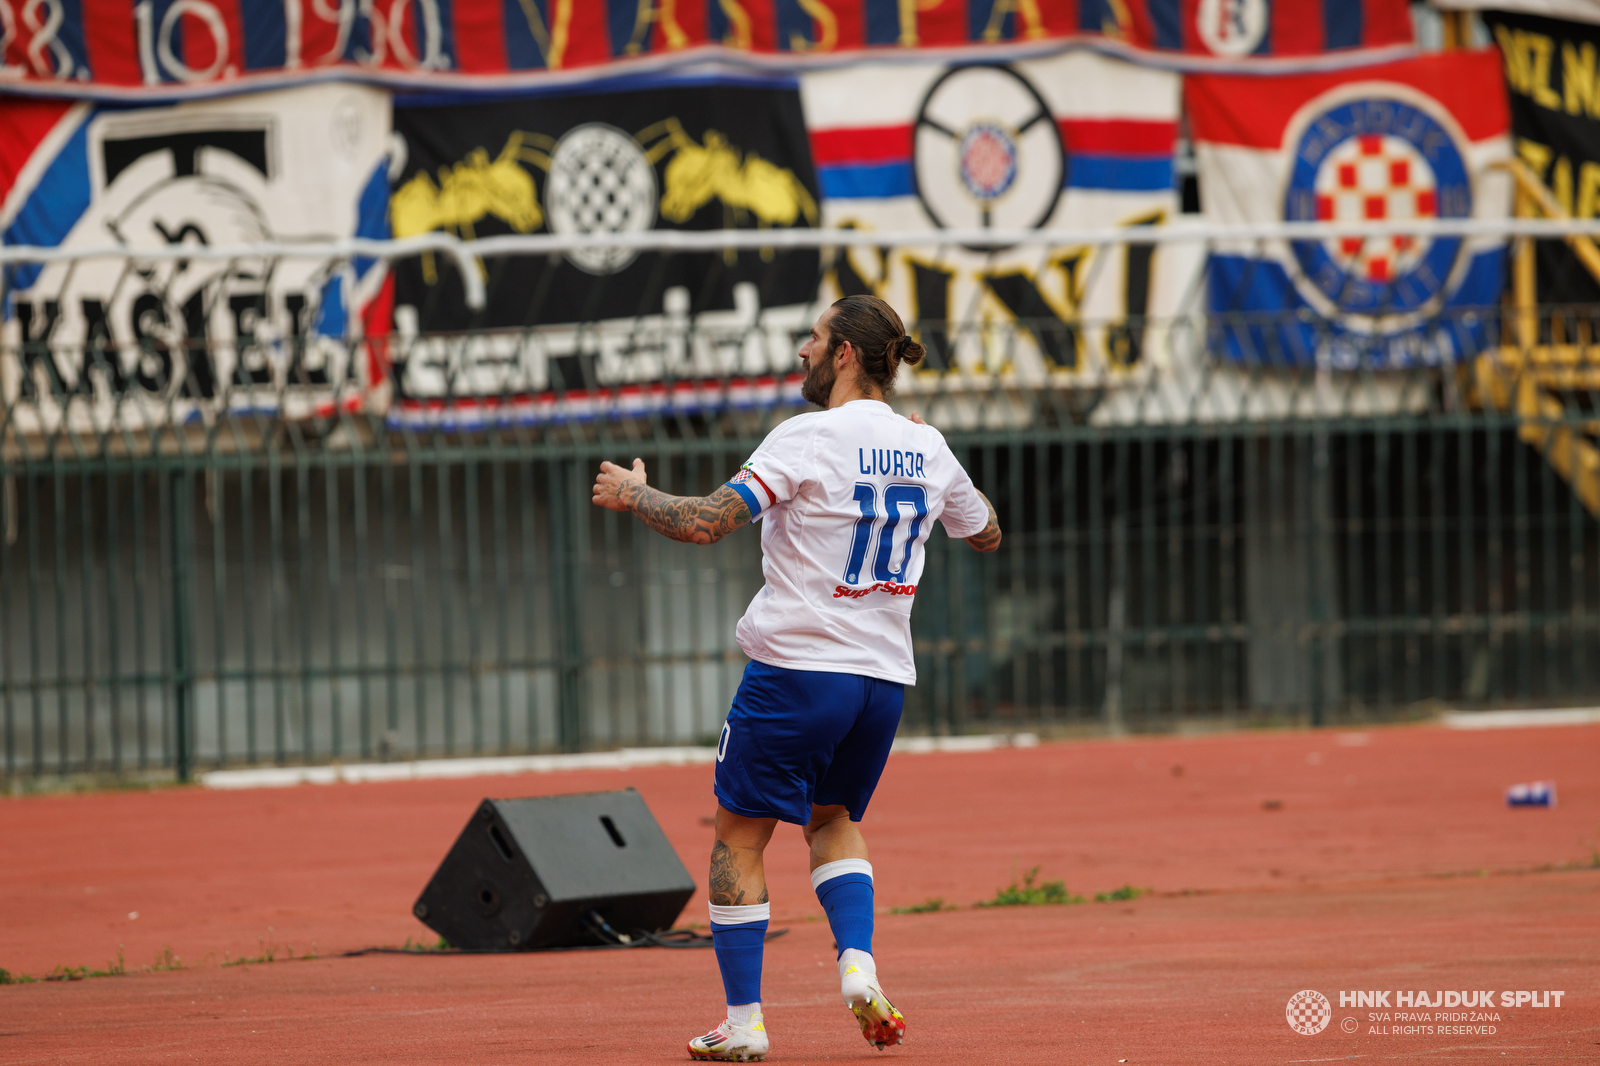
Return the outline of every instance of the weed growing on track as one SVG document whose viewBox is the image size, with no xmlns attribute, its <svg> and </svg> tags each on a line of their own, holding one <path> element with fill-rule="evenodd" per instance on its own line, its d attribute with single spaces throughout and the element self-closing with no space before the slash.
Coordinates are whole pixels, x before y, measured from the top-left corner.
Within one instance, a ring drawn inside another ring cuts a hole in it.
<svg viewBox="0 0 1600 1066">
<path fill-rule="evenodd" d="M 254 956 L 242 956 L 236 959 L 230 958 L 228 953 L 224 951 L 224 961 L 220 964 L 224 968 L 275 962 L 281 957 L 285 961 L 299 960 L 304 961 L 319 958 L 315 941 L 310 950 L 297 956 L 292 945 L 280 947 L 276 944 L 273 927 L 269 927 L 267 936 L 258 937 L 259 954 Z"/>
<path fill-rule="evenodd" d="M 151 965 L 142 968 L 142 972 L 160 972 L 175 971 L 184 969 L 184 965 L 181 959 L 174 954 L 169 947 L 163 949 L 161 953 L 157 955 Z"/>
<path fill-rule="evenodd" d="M 106 970 L 95 970 L 85 966 L 73 967 L 58 965 L 44 977 L 44 981 L 76 981 L 91 977 L 102 977 L 125 976 L 126 971 L 123 947 L 120 944 L 116 962 L 107 964 Z"/>
<path fill-rule="evenodd" d="M 198 786 L 179 783 L 171 770 L 117 774 L 105 773 L 84 773 L 26 779 L 19 777 L 13 779 L 8 790 L 0 794 L 0 798 L 17 798 L 34 796 L 67 795 L 100 792 L 152 791 L 179 788 L 190 789 Z"/>
<path fill-rule="evenodd" d="M 72 966 L 58 965 L 42 978 L 0 969 L 0 985 L 37 983 L 42 980 L 48 982 L 76 981 L 93 978 L 126 976 L 130 971 L 126 968 L 124 946 L 120 945 L 115 962 L 108 962 L 104 969 L 96 969 L 86 966 Z M 140 967 L 138 972 L 149 973 L 181 970 L 185 968 L 181 959 L 168 946 L 155 956 L 151 964 Z"/>
<path fill-rule="evenodd" d="M 1024 875 L 1020 884 L 1015 880 L 1008 886 L 998 891 L 993 899 L 979 902 L 975 906 L 982 907 L 1056 905 L 1079 904 L 1086 902 L 1083 896 L 1069 893 L 1063 880 L 1048 881 L 1038 885 L 1034 884 L 1041 867 L 1035 866 Z"/>
<path fill-rule="evenodd" d="M 1036 866 L 1024 875 L 1020 883 L 1014 880 L 1007 888 L 998 890 L 994 899 L 976 902 L 975 907 L 1027 906 L 1080 904 L 1087 902 L 1083 896 L 1069 893 L 1063 880 L 1047 881 L 1036 885 L 1040 867 Z M 1153 889 L 1125 884 L 1119 888 L 1094 894 L 1093 898 L 1096 903 L 1133 901 L 1153 892 Z M 957 911 L 962 908 L 947 904 L 942 897 L 930 897 L 922 903 L 904 907 L 891 907 L 888 913 L 895 915 Z"/>
<path fill-rule="evenodd" d="M 897 915 L 904 914 L 936 913 L 942 911 L 954 911 L 960 909 L 954 906 L 947 906 L 943 897 L 930 897 L 922 903 L 904 907 L 891 907 L 888 913 Z"/>
<path fill-rule="evenodd" d="M 92 970 L 86 966 L 70 967 L 58 965 L 42 979 L 46 981 L 73 981 L 82 980 L 88 977 L 121 976 L 124 972 L 120 970 Z"/>
<path fill-rule="evenodd" d="M 1107 902 L 1130 901 L 1135 900 L 1153 891 L 1152 889 L 1133 886 L 1129 883 L 1121 887 L 1107 892 L 1094 893 L 1094 901 L 1100 903 Z"/>
</svg>

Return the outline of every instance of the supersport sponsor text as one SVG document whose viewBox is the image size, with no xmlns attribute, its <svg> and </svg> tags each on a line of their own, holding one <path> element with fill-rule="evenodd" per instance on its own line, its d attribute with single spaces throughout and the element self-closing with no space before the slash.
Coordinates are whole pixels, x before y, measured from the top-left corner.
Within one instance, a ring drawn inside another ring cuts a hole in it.
<svg viewBox="0 0 1600 1066">
<path fill-rule="evenodd" d="M 892 596 L 907 595 L 914 595 L 917 586 L 910 584 L 897 584 L 893 582 L 878 582 L 870 586 L 859 589 L 853 589 L 848 586 L 837 585 L 832 598 L 858 598 L 866 596 L 870 593 L 882 591 Z"/>
</svg>

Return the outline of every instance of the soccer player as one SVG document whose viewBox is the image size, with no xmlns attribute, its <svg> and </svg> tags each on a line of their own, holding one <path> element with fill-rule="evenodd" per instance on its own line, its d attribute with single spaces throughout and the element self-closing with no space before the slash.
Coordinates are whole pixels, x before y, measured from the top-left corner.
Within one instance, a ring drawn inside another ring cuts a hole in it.
<svg viewBox="0 0 1600 1066">
<path fill-rule="evenodd" d="M 728 1007 L 724 1021 L 687 1045 L 694 1059 L 762 1061 L 770 1048 L 759 1001 L 763 944 L 771 913 L 762 855 L 779 819 L 800 825 L 810 850 L 811 879 L 837 942 L 841 994 L 870 1044 L 902 1043 L 906 1023 L 879 986 L 873 952 L 873 870 L 859 825 L 884 767 L 901 715 L 904 686 L 916 682 L 909 619 L 933 521 L 984 553 L 996 550 L 1002 537 L 994 509 L 953 455 L 940 433 L 917 417 L 903 418 L 886 404 L 900 366 L 917 364 L 924 352 L 889 305 L 874 296 L 842 298 L 821 314 L 799 354 L 806 370 L 801 396 L 826 410 L 795 416 L 778 425 L 732 479 L 707 497 L 673 497 L 649 486 L 641 459 L 629 470 L 605 461 L 592 489 L 595 504 L 634 515 L 673 540 L 712 544 L 752 519 L 765 519 L 761 540 L 765 583 L 736 628 L 739 645 L 750 659 L 719 740 L 714 790 L 719 802 L 710 867 L 710 921 Z"/>
</svg>

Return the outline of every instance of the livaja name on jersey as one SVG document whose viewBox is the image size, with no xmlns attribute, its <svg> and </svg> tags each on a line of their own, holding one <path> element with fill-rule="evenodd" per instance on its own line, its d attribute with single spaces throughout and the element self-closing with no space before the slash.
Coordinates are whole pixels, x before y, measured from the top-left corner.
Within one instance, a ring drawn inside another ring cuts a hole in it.
<svg viewBox="0 0 1600 1066">
<path fill-rule="evenodd" d="M 872 476 L 924 477 L 924 453 L 919 451 L 892 449 L 858 449 L 858 468 L 861 475 Z"/>
</svg>

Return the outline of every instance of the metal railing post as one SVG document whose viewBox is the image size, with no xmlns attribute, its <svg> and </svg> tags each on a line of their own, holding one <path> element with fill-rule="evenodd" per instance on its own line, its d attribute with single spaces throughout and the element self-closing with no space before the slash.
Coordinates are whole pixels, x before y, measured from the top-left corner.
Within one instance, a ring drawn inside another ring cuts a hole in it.
<svg viewBox="0 0 1600 1066">
<path fill-rule="evenodd" d="M 577 488 L 581 483 L 580 461 L 575 457 L 554 458 L 550 463 L 551 588 L 556 626 L 554 643 L 557 671 L 556 723 L 558 743 L 562 751 L 575 752 L 582 748 L 584 650 L 580 546 L 588 515 L 576 507 Z"/>
<path fill-rule="evenodd" d="M 1310 541 L 1306 552 L 1310 642 L 1309 652 L 1310 722 L 1313 728 L 1324 725 L 1329 668 L 1327 663 L 1331 609 L 1328 595 L 1334 583 L 1326 569 L 1332 565 L 1331 551 L 1324 557 L 1324 547 L 1331 547 L 1330 480 L 1329 434 L 1325 428 L 1318 428 L 1311 436 L 1309 503 Z"/>
<path fill-rule="evenodd" d="M 172 659 L 170 676 L 174 695 L 174 765 L 178 781 L 187 783 L 190 779 L 193 765 L 194 686 L 192 637 L 194 624 L 192 597 L 193 530 L 192 471 L 180 467 L 171 474 L 171 489 L 169 493 L 171 530 L 169 541 L 171 548 Z"/>
</svg>

